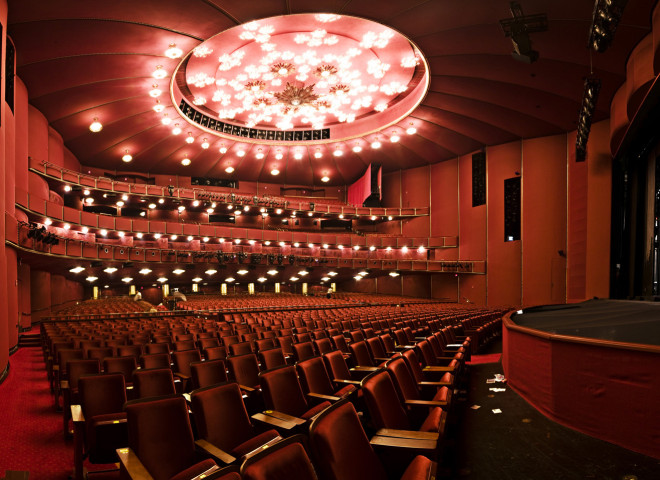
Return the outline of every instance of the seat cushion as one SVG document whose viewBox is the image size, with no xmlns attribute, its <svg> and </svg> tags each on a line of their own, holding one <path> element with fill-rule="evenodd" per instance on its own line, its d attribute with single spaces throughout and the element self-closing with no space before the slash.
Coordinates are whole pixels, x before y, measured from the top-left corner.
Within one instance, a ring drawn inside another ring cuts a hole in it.
<svg viewBox="0 0 660 480">
<path fill-rule="evenodd" d="M 442 434 L 444 429 L 444 421 L 443 410 L 439 407 L 434 407 L 431 411 L 420 428 L 419 430 L 425 432 L 431 432 L 438 433 Z"/>
<path fill-rule="evenodd" d="M 414 458 L 412 462 L 409 465 L 400 480 L 424 480 L 430 478 L 430 472 L 434 466 L 434 462 L 425 457 L 420 455 Z"/>
<path fill-rule="evenodd" d="M 306 420 L 307 420 L 313 417 L 331 405 L 329 401 L 325 401 L 317 405 L 306 412 L 300 417 Z"/>
<path fill-rule="evenodd" d="M 215 462 L 210 459 L 206 459 L 186 469 L 181 472 L 170 478 L 170 480 L 189 480 L 194 477 L 203 473 L 215 466 L 217 466 Z"/>
<path fill-rule="evenodd" d="M 230 453 L 234 456 L 238 458 L 242 457 L 247 454 L 251 452 L 275 438 L 279 436 L 278 431 L 271 429 L 252 438 L 242 443 L 234 448 Z"/>
</svg>

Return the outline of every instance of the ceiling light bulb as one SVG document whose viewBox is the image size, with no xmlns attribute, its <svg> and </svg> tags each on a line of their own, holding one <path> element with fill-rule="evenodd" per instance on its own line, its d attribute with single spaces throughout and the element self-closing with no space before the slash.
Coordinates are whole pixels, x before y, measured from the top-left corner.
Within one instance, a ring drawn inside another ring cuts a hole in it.
<svg viewBox="0 0 660 480">
<path fill-rule="evenodd" d="M 199 206 L 200 203 L 199 200 L 194 200 L 192 203 L 193 206 L 195 207 Z"/>
<path fill-rule="evenodd" d="M 214 213 L 214 208 L 207 208 L 206 210 L 208 214 L 210 214 Z"/>
<path fill-rule="evenodd" d="M 158 84 L 154 84 L 153 83 L 152 88 L 149 92 L 149 94 L 150 96 L 155 98 L 158 97 L 162 94 L 162 91 L 158 88 Z"/>
<path fill-rule="evenodd" d="M 131 162 L 133 158 L 132 155 L 130 155 L 128 150 L 124 151 L 126 152 L 122 157 L 122 161 L 126 163 L 127 163 Z"/>
<path fill-rule="evenodd" d="M 171 124 L 172 120 L 169 117 L 167 113 L 166 112 L 161 120 L 161 122 L 163 125 L 167 125 Z"/>
<path fill-rule="evenodd" d="M 203 237 L 203 242 L 205 242 L 205 243 L 209 241 L 211 239 L 208 237 Z"/>
<path fill-rule="evenodd" d="M 245 156 L 245 151 L 243 150 L 238 150 L 237 152 L 237 156 L 240 157 L 241 157 Z"/>
<path fill-rule="evenodd" d="M 66 223 L 68 224 L 64 224 L 63 228 L 66 230 L 69 230 L 71 228 L 70 224 Z"/>
<path fill-rule="evenodd" d="M 320 150 L 318 148 L 317 151 L 314 153 L 314 157 L 318 159 L 318 158 L 322 158 L 323 155 L 322 154 Z"/>
<path fill-rule="evenodd" d="M 155 233 L 154 236 L 155 239 L 159 239 L 163 236 L 159 233 Z"/>
<path fill-rule="evenodd" d="M 396 134 L 394 134 L 390 137 L 390 141 L 393 143 L 397 143 L 400 139 L 400 136 Z"/>
<path fill-rule="evenodd" d="M 277 160 L 281 160 L 283 158 L 283 154 L 282 153 L 278 151 L 276 155 L 275 156 L 275 157 Z"/>
<path fill-rule="evenodd" d="M 208 275 L 212 275 L 218 272 L 216 271 L 218 270 L 213 269 L 209 269 L 204 272 Z"/>
<path fill-rule="evenodd" d="M 280 172 L 277 168 L 273 168 L 270 173 L 271 173 L 271 175 L 275 176 L 279 174 Z"/>
<path fill-rule="evenodd" d="M 168 281 L 169 280 L 165 277 L 159 277 L 157 280 L 158 282 L 163 283 Z"/>
<path fill-rule="evenodd" d="M 66 192 L 70 192 L 72 189 L 73 188 L 69 185 L 65 185 L 64 187 L 64 191 Z"/>
<path fill-rule="evenodd" d="M 297 152 L 294 154 L 294 158 L 297 160 L 298 160 L 302 159 L 303 155 L 301 152 Z"/>
<path fill-rule="evenodd" d="M 106 229 L 102 229 L 100 232 L 100 233 L 102 236 L 106 236 L 108 232 L 107 231 Z"/>
<path fill-rule="evenodd" d="M 178 210 L 180 213 L 184 211 L 185 210 L 185 206 L 182 205 L 178 207 Z"/>
<path fill-rule="evenodd" d="M 372 246 L 369 247 L 370 252 L 371 251 L 375 251 L 376 249 L 376 247 L 372 245 Z"/>
<path fill-rule="evenodd" d="M 176 235 L 171 235 L 170 239 L 173 241 L 174 241 L 179 237 Z"/>
<path fill-rule="evenodd" d="M 356 153 L 358 153 L 362 151 L 362 147 L 359 145 L 355 145 L 352 150 Z"/>
<path fill-rule="evenodd" d="M 337 157 L 341 157 L 343 155 L 343 151 L 340 149 L 338 148 L 334 150 L 333 155 Z"/>
<path fill-rule="evenodd" d="M 405 130 L 408 135 L 412 135 L 416 133 L 417 131 L 417 130 L 411 123 L 411 126 Z"/>
<path fill-rule="evenodd" d="M 375 141 L 371 143 L 371 147 L 375 149 L 377 149 L 381 147 L 381 143 L 377 138 Z"/>
<path fill-rule="evenodd" d="M 154 203 L 150 203 L 148 206 L 149 209 L 154 209 L 158 206 Z"/>
<path fill-rule="evenodd" d="M 194 139 L 192 132 L 188 132 L 188 135 L 185 141 L 187 142 L 185 143 L 191 144 L 195 141 L 195 137 Z"/>
<path fill-rule="evenodd" d="M 182 165 L 187 166 L 191 164 L 191 160 L 190 159 L 186 157 L 187 158 L 182 159 L 181 162 Z"/>
<path fill-rule="evenodd" d="M 181 57 L 183 53 L 181 49 L 177 47 L 175 43 L 171 43 L 165 53 L 166 56 L 172 59 L 176 59 Z"/>
<path fill-rule="evenodd" d="M 137 231 L 136 236 L 138 239 L 142 239 L 143 238 L 143 234 L 142 232 L 138 232 Z"/>
<path fill-rule="evenodd" d="M 89 130 L 95 133 L 102 131 L 103 125 L 99 122 L 98 118 L 95 117 L 89 127 Z"/>
<path fill-rule="evenodd" d="M 323 176 L 321 179 L 322 182 L 326 183 L 331 179 L 327 176 Z"/>
<path fill-rule="evenodd" d="M 193 240 L 194 238 L 194 237 L 190 235 L 187 237 L 187 241 L 189 242 Z"/>
<path fill-rule="evenodd" d="M 148 268 L 143 268 L 139 270 L 139 273 L 144 275 L 148 274 L 152 272 L 152 270 Z"/>
<path fill-rule="evenodd" d="M 227 152 L 227 148 L 223 144 L 219 150 L 219 151 L 221 154 L 225 154 Z"/>
<path fill-rule="evenodd" d="M 257 154 L 255 155 L 257 159 L 263 159 L 264 157 L 264 155 L 260 148 Z"/>
<path fill-rule="evenodd" d="M 124 206 L 124 202 L 120 200 L 121 201 L 117 201 L 116 204 L 119 208 L 120 207 Z"/>
<path fill-rule="evenodd" d="M 225 171 L 226 173 L 230 173 L 234 172 L 234 168 L 231 166 L 227 166 L 229 167 L 226 167 Z"/>
<path fill-rule="evenodd" d="M 164 198 L 160 198 L 158 201 L 159 204 L 163 204 L 165 202 Z"/>
<path fill-rule="evenodd" d="M 88 227 L 84 226 L 83 228 L 82 226 L 81 232 L 84 234 L 88 233 L 89 231 Z"/>
<path fill-rule="evenodd" d="M 52 220 L 49 218 L 47 218 L 44 220 L 44 224 L 48 226 L 52 224 Z"/>
<path fill-rule="evenodd" d="M 182 130 L 179 126 L 177 122 L 174 126 L 174 127 L 172 130 L 172 134 L 175 135 L 179 135 L 182 131 Z"/>
<path fill-rule="evenodd" d="M 163 111 L 165 107 L 160 103 L 160 100 L 156 100 L 156 104 L 153 106 L 153 110 L 157 113 L 159 113 Z"/>
<path fill-rule="evenodd" d="M 204 149 L 208 149 L 210 147 L 210 143 L 209 143 L 207 138 L 204 138 L 202 143 L 201 146 Z"/>
<path fill-rule="evenodd" d="M 168 76 L 167 71 L 164 70 L 162 65 L 157 65 L 156 68 L 152 74 L 152 77 L 156 79 L 163 79 Z"/>
<path fill-rule="evenodd" d="M 388 220 L 390 221 L 393 220 L 393 216 L 388 216 Z"/>
</svg>

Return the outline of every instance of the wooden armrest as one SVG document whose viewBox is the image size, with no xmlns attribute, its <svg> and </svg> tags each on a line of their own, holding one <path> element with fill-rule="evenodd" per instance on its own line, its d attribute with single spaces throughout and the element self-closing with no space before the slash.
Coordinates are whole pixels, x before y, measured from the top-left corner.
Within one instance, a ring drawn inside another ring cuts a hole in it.
<svg viewBox="0 0 660 480">
<path fill-rule="evenodd" d="M 194 442 L 198 447 L 208 454 L 221 462 L 225 464 L 230 464 L 236 461 L 236 458 L 204 439 L 200 439 Z"/>
<path fill-rule="evenodd" d="M 352 380 L 338 379 L 333 379 L 333 382 L 339 384 L 348 384 L 358 386 L 362 383 L 359 381 Z"/>
<path fill-rule="evenodd" d="M 451 386 L 453 382 L 446 382 L 426 381 L 421 381 L 423 382 L 418 382 L 418 386 L 421 387 L 434 387 Z"/>
<path fill-rule="evenodd" d="M 417 439 L 401 437 L 375 435 L 370 441 L 371 445 L 378 447 L 403 448 L 409 449 L 433 451 L 437 449 L 437 440 L 433 440 Z"/>
<path fill-rule="evenodd" d="M 320 400 L 326 400 L 331 402 L 335 402 L 340 400 L 341 398 L 336 396 L 326 395 L 311 392 L 307 394 L 308 397 Z"/>
<path fill-rule="evenodd" d="M 256 389 L 254 388 L 239 384 L 239 388 L 244 391 L 250 393 L 255 391 Z"/>
<path fill-rule="evenodd" d="M 378 362 L 386 362 L 392 359 L 390 358 L 374 357 L 374 360 Z"/>
<path fill-rule="evenodd" d="M 95 424 L 95 425 L 100 426 L 110 425 L 117 424 L 123 424 L 127 423 L 127 419 L 123 417 L 123 419 L 114 420 L 100 421 Z"/>
<path fill-rule="evenodd" d="M 69 388 L 69 384 L 68 380 L 61 380 L 60 383 L 60 389 L 63 390 L 68 390 Z"/>
<path fill-rule="evenodd" d="M 137 456 L 130 448 L 121 448 L 116 450 L 121 466 L 128 474 L 132 480 L 153 480 L 153 478 L 146 469 Z"/>
<path fill-rule="evenodd" d="M 183 393 L 182 395 L 186 401 L 187 403 L 191 403 L 191 397 L 189 393 Z"/>
<path fill-rule="evenodd" d="M 59 364 L 56 364 L 52 366 L 53 373 L 54 372 L 59 372 L 60 368 Z"/>
<path fill-rule="evenodd" d="M 175 376 L 182 380 L 189 380 L 191 377 L 187 375 L 178 372 L 174 372 L 174 376 Z"/>
<path fill-rule="evenodd" d="M 85 419 L 82 410 L 81 405 L 71 405 L 71 416 L 74 423 L 74 424 L 79 423 L 84 423 Z"/>
<path fill-rule="evenodd" d="M 459 348 L 463 347 L 463 344 L 447 344 L 446 347 L 451 348 Z"/>
<path fill-rule="evenodd" d="M 269 410 L 264 412 L 255 414 L 250 418 L 287 430 L 291 430 L 300 425 L 305 424 L 305 420 L 287 415 L 281 412 Z"/>
<path fill-rule="evenodd" d="M 282 437 L 278 435 L 278 436 L 272 439 L 264 444 L 249 452 L 245 454 L 242 458 L 243 461 L 255 455 L 265 449 L 277 443 L 283 439 L 283 437 Z"/>
<path fill-rule="evenodd" d="M 428 366 L 423 368 L 423 372 L 452 372 L 452 374 L 455 370 L 456 369 L 451 367 L 435 366 Z"/>
<path fill-rule="evenodd" d="M 380 369 L 378 367 L 362 366 L 357 366 L 352 368 L 351 367 L 350 371 L 361 372 L 374 372 Z"/>
<path fill-rule="evenodd" d="M 425 432 L 405 430 L 395 429 L 382 428 L 377 431 L 374 435 L 383 436 L 387 436 L 394 437 L 415 439 L 424 440 L 439 440 L 439 433 L 435 432 Z"/>
<path fill-rule="evenodd" d="M 440 407 L 447 406 L 448 402 L 441 401 L 425 400 L 406 400 L 404 405 L 415 407 Z"/>
<path fill-rule="evenodd" d="M 190 478 L 190 480 L 201 480 L 205 479 L 207 480 L 211 480 L 218 477 L 217 475 L 222 475 L 222 472 L 219 472 L 220 468 L 216 464 L 205 471 L 194 477 Z"/>
</svg>

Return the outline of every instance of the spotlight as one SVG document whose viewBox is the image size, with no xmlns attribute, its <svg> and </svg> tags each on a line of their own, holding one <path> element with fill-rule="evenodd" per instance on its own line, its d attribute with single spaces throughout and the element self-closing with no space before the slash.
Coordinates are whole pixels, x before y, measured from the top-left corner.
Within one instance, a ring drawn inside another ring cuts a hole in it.
<svg viewBox="0 0 660 480">
<path fill-rule="evenodd" d="M 510 10 L 513 18 L 509 18 L 500 20 L 500 24 L 506 37 L 510 37 L 512 41 L 514 49 L 512 53 L 513 58 L 520 61 L 531 64 L 537 60 L 539 56 L 538 52 L 532 49 L 532 43 L 529 35 L 530 33 L 546 31 L 548 27 L 547 16 L 544 14 L 524 15 L 521 6 L 518 2 L 510 2 Z"/>
<path fill-rule="evenodd" d="M 596 0 L 592 17 L 592 23 L 590 27 L 587 47 L 602 53 L 610 46 L 627 2 L 627 0 Z"/>
<path fill-rule="evenodd" d="M 576 161 L 580 162 L 586 160 L 586 149 L 592 121 L 593 114 L 595 113 L 595 109 L 601 85 L 600 79 L 590 76 L 585 79 L 581 109 L 579 114 L 578 125 L 576 140 Z"/>
</svg>

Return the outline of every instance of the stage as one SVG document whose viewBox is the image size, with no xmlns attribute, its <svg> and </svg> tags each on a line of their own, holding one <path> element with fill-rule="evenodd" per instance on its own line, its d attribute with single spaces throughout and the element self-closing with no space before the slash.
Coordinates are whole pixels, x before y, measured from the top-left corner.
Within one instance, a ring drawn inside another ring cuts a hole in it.
<svg viewBox="0 0 660 480">
<path fill-rule="evenodd" d="M 515 324 L 554 334 L 628 343 L 633 343 L 660 346 L 660 302 L 651 302 L 597 299 L 576 304 L 540 306 L 524 309 L 522 314 L 515 314 L 510 317 Z"/>
<path fill-rule="evenodd" d="M 543 306 L 525 309 L 522 313 L 511 312 L 503 318 L 503 352 L 502 363 L 509 385 L 546 416 L 562 424 L 582 432 L 655 458 L 660 458 L 660 355 L 660 303 L 611 300 L 591 300 L 579 304 Z"/>
</svg>

